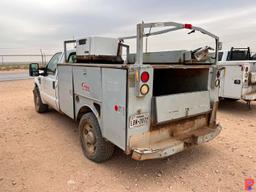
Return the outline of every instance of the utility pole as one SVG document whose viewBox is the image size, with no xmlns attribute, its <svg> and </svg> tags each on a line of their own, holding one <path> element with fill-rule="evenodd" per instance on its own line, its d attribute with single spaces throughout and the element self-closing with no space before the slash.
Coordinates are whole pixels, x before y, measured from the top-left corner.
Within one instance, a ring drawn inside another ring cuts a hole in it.
<svg viewBox="0 0 256 192">
<path fill-rule="evenodd" d="M 43 54 L 42 49 L 40 49 L 42 62 L 42 66 L 44 63 Z"/>
</svg>

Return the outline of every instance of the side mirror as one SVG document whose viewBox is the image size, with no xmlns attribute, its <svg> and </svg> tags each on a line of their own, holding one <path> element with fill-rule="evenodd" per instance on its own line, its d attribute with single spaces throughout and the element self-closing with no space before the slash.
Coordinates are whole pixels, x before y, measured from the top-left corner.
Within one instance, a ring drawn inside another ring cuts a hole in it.
<svg viewBox="0 0 256 192">
<path fill-rule="evenodd" d="M 33 77 L 35 76 L 39 76 L 39 64 L 37 63 L 33 63 L 29 64 L 29 75 Z"/>
</svg>

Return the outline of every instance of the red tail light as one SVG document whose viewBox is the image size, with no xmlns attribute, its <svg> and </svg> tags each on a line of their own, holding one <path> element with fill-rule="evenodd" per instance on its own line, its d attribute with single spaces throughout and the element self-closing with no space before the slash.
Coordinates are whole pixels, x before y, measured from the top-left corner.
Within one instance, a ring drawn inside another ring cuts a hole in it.
<svg viewBox="0 0 256 192">
<path fill-rule="evenodd" d="M 143 73 L 142 71 L 141 77 L 141 81 L 145 83 L 146 82 L 149 80 L 149 73 L 145 71 Z"/>
<path fill-rule="evenodd" d="M 188 29 L 192 29 L 193 25 L 192 27 L 192 24 L 184 24 L 184 28 Z"/>
</svg>

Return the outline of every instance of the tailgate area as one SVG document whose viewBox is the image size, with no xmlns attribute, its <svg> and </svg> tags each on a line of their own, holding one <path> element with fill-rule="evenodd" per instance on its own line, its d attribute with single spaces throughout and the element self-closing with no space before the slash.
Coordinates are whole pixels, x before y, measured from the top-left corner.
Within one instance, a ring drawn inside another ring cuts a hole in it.
<svg viewBox="0 0 256 192">
<path fill-rule="evenodd" d="M 152 108 L 153 116 L 153 120 L 154 124 L 164 123 L 164 122 L 176 120 L 209 112 L 211 110 L 210 105 L 210 94 L 208 90 L 208 84 L 209 68 L 194 68 L 172 68 L 166 69 L 156 68 L 154 69 L 153 92 L 153 104 Z"/>
<path fill-rule="evenodd" d="M 213 139 L 221 132 L 221 128 L 218 124 L 213 127 L 208 126 L 209 115 L 205 114 L 194 117 L 189 118 L 185 120 L 180 120 L 161 125 L 154 127 L 150 131 L 135 135 L 132 136 L 130 140 L 130 144 L 132 151 L 132 158 L 138 160 L 142 160 L 160 158 L 167 157 L 182 151 L 191 146 L 207 142 Z"/>
<path fill-rule="evenodd" d="M 133 159 L 142 161 L 143 160 L 168 157 L 169 156 L 180 152 L 184 150 L 189 146 L 193 145 L 200 144 L 207 142 L 215 138 L 220 132 L 222 128 L 220 126 L 216 126 L 218 127 L 214 129 L 208 127 L 195 130 L 190 132 L 186 134 L 186 137 L 182 138 L 170 138 L 159 142 L 153 143 L 149 146 L 140 148 L 136 148 L 133 150 L 132 157 Z"/>
<path fill-rule="evenodd" d="M 135 116 L 130 116 L 129 134 L 127 154 L 132 153 L 132 158 L 138 160 L 142 160 L 166 157 L 182 151 L 188 147 L 209 141 L 216 137 L 220 133 L 221 127 L 215 123 L 217 122 L 211 123 L 212 118 L 214 118 L 212 111 L 210 89 L 211 78 L 209 78 L 210 74 L 210 66 L 183 66 L 175 67 L 161 66 L 153 65 L 153 84 L 152 95 L 149 96 L 149 105 L 151 105 L 151 111 L 143 110 Z M 147 122 L 145 126 L 140 126 L 143 122 Z M 144 105 L 138 106 L 142 108 Z"/>
<path fill-rule="evenodd" d="M 168 121 L 180 119 L 182 118 L 196 115 L 209 112 L 210 110 L 210 96 L 208 91 L 201 91 L 199 92 L 186 93 L 174 94 L 172 95 L 155 97 L 155 107 L 156 119 L 156 123 L 160 123 Z"/>
</svg>

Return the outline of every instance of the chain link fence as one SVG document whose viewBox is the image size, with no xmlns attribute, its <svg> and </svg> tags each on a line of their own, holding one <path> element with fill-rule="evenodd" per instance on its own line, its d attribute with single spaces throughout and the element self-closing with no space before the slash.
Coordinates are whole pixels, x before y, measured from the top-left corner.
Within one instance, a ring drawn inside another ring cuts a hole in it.
<svg viewBox="0 0 256 192">
<path fill-rule="evenodd" d="M 20 65 L 27 65 L 31 63 L 39 63 L 41 65 L 46 65 L 52 56 L 53 55 L 48 55 L 42 54 L 44 55 L 35 54 L 31 54 L 27 55 L 23 54 L 6 54 L 4 55 L 0 55 L 0 65 L 3 66 Z"/>
</svg>

